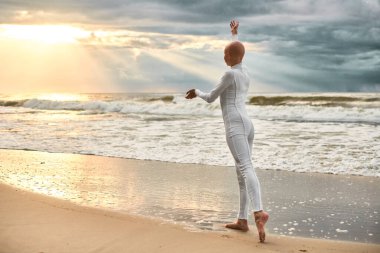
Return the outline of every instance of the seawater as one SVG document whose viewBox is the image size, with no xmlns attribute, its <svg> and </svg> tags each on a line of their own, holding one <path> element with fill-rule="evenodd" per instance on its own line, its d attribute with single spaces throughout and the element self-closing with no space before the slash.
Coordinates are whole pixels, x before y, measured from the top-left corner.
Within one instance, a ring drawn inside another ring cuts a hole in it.
<svg viewBox="0 0 380 253">
<path fill-rule="evenodd" d="M 219 103 L 208 104 L 200 99 L 186 100 L 183 94 L 151 94 L 100 93 L 96 94 L 0 94 L 0 148 L 86 154 L 148 160 L 214 165 L 233 166 L 233 161 L 225 142 L 224 129 Z M 252 94 L 247 97 L 247 109 L 255 128 L 253 159 L 255 168 L 267 170 L 281 170 L 299 172 L 313 172 L 337 174 L 348 174 L 380 177 L 380 93 L 337 93 L 303 94 Z"/>
</svg>

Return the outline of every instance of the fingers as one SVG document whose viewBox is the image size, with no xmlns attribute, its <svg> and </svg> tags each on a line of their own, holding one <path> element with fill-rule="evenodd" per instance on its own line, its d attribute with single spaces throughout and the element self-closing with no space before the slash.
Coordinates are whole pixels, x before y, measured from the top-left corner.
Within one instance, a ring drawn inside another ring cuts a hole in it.
<svg viewBox="0 0 380 253">
<path fill-rule="evenodd" d="M 188 91 L 187 90 L 185 98 L 187 99 L 191 99 L 196 97 L 195 90 L 196 89 L 192 89 Z"/>
<path fill-rule="evenodd" d="M 235 20 L 232 20 L 230 23 L 231 30 L 232 29 L 234 29 L 236 23 Z"/>
<path fill-rule="evenodd" d="M 230 23 L 231 30 L 232 29 L 234 29 L 238 28 L 239 25 L 239 21 L 235 20 L 232 20 Z"/>
</svg>

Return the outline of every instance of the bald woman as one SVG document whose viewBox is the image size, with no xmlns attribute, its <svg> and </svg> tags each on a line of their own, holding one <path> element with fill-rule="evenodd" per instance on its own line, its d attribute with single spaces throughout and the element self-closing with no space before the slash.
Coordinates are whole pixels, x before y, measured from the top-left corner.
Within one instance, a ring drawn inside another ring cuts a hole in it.
<svg viewBox="0 0 380 253">
<path fill-rule="evenodd" d="M 263 209 L 261 198 L 260 184 L 252 164 L 252 149 L 254 134 L 254 128 L 245 108 L 245 103 L 250 81 L 248 76 L 242 67 L 242 62 L 245 52 L 244 45 L 238 41 L 233 41 L 225 47 L 224 54 L 225 63 L 232 68 L 225 72 L 217 86 L 208 93 L 203 92 L 197 89 L 191 89 L 186 94 L 186 99 L 192 99 L 198 96 L 207 102 L 212 104 L 219 96 L 222 111 L 226 134 L 227 143 L 234 159 L 239 186 L 240 200 L 240 206 L 236 223 L 225 224 L 227 228 L 240 230 L 245 232 L 249 230 L 248 223 L 249 204 L 253 210 L 253 215 L 259 235 L 260 242 L 265 242 L 265 224 L 270 216 Z M 236 38 L 239 23 L 233 20 L 230 25 L 233 37 Z"/>
</svg>

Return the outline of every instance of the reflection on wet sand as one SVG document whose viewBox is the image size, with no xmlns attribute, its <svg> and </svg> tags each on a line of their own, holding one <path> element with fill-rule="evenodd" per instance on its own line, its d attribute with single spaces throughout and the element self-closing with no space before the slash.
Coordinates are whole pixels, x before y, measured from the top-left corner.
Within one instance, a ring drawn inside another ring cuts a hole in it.
<svg viewBox="0 0 380 253">
<path fill-rule="evenodd" d="M 160 219 L 169 222 L 180 223 L 189 229 L 196 231 L 203 230 L 225 230 L 224 224 L 236 219 L 239 198 L 236 175 L 234 167 L 224 167 L 149 161 L 86 155 L 10 150 L 0 150 L 0 182 L 28 190 L 72 201 L 81 205 L 103 208 Z M 271 213 L 271 221 L 267 224 L 269 233 L 332 239 L 380 243 L 380 229 L 379 200 L 377 194 L 380 190 L 380 178 L 336 175 L 326 175 L 318 173 L 299 173 L 268 170 L 256 170 L 262 186 L 264 208 Z"/>
</svg>

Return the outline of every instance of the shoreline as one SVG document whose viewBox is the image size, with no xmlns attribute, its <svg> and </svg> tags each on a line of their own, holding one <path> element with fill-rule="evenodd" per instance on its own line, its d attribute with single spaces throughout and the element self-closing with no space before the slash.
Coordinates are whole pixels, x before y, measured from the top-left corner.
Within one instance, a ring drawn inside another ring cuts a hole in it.
<svg viewBox="0 0 380 253">
<path fill-rule="evenodd" d="M 236 205 L 237 191 L 236 176 L 233 169 L 225 167 L 138 160 L 79 154 L 54 153 L 37 151 L 27 151 L 0 149 L 0 170 L 4 171 L 2 181 L 6 184 L 33 193 L 53 196 L 60 201 L 67 201 L 87 208 L 100 207 L 106 211 L 122 213 L 144 217 L 169 224 L 177 223 L 189 231 L 189 224 L 202 232 L 209 230 L 219 233 L 227 232 L 222 223 L 231 222 L 234 218 Z M 378 243 L 378 205 L 375 194 L 378 192 L 380 179 L 372 177 L 334 175 L 326 175 L 319 173 L 301 173 L 278 171 L 257 171 L 260 179 L 263 183 L 265 208 L 272 216 L 267 228 L 268 233 L 280 236 L 288 236 L 368 243 Z M 178 201 L 202 206 L 192 210 L 185 203 L 180 210 L 167 201 L 172 201 L 173 190 Z M 112 178 L 115 174 L 121 181 L 94 181 L 91 185 L 92 193 L 82 185 L 94 180 L 94 175 L 99 178 Z M 216 209 L 209 209 L 203 205 L 208 203 L 209 199 L 203 199 L 205 194 L 212 199 L 218 197 L 213 204 L 222 204 Z M 59 184 L 79 179 L 75 176 L 70 176 L 73 170 L 81 175 L 80 180 L 73 184 L 59 186 Z M 91 199 L 95 194 L 99 202 L 86 202 L 86 197 Z M 368 233 L 367 237 L 354 239 L 357 234 Z M 127 192 L 114 187 L 118 185 L 129 188 Z M 120 200 L 124 195 L 132 192 L 133 196 Z M 142 207 L 131 212 L 130 207 L 135 205 Z M 99 198 L 103 191 L 112 193 Z M 115 201 L 116 205 L 106 205 L 110 201 Z M 143 195 L 137 200 L 135 194 Z M 73 192 L 81 195 L 72 197 Z M 161 202 L 153 203 L 159 197 Z M 155 215 L 163 211 L 164 215 Z M 149 175 L 152 179 L 144 180 Z M 204 184 L 208 184 L 204 188 L 200 189 Z M 181 216 L 188 217 L 185 221 Z M 152 195 L 152 191 L 158 191 Z"/>
<path fill-rule="evenodd" d="M 115 159 L 122 159 L 135 161 L 148 162 L 166 163 L 170 164 L 185 165 L 202 166 L 225 167 L 234 167 L 232 166 L 215 165 L 196 163 L 185 163 L 179 162 L 158 160 L 148 159 L 130 158 L 115 156 L 96 154 L 79 153 L 59 152 L 43 151 L 32 149 L 24 148 L 20 149 L 16 148 L 0 148 L 0 150 L 20 151 L 33 152 L 39 152 L 51 154 L 57 154 L 76 155 L 91 156 L 108 158 Z M 268 169 L 264 169 L 256 168 L 256 170 L 265 171 L 281 172 L 288 173 L 304 174 L 321 175 L 327 176 L 350 177 L 356 177 L 373 178 L 380 179 L 380 176 L 367 175 L 355 174 L 343 174 L 328 172 L 320 172 L 312 171 L 308 172 L 304 171 L 293 171 L 276 169 L 274 170 Z"/>
<path fill-rule="evenodd" d="M 248 234 L 235 231 L 217 232 L 190 232 L 178 225 L 164 223 L 154 220 L 97 208 L 80 206 L 65 200 L 61 200 L 56 198 L 22 190 L 10 185 L 0 184 L 0 196 L 1 200 L 0 211 L 2 218 L 0 222 L 0 245 L 2 253 L 13 252 L 99 252 L 176 252 L 225 252 L 251 250 L 258 252 L 358 252 L 376 252 L 380 251 L 380 245 L 363 243 L 282 236 L 268 234 L 266 243 L 262 244 L 258 242 L 257 235 L 252 226 Z"/>
</svg>

